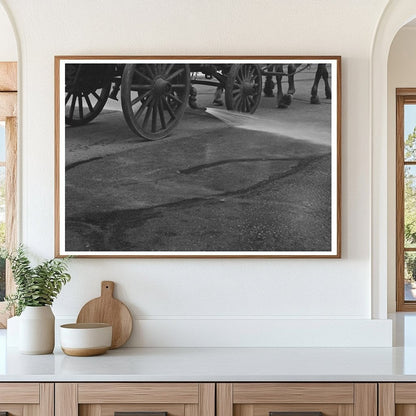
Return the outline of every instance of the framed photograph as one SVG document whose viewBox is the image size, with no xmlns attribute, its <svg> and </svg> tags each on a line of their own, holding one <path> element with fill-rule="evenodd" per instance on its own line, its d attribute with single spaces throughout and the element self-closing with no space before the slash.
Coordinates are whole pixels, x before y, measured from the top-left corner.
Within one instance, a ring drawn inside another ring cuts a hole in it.
<svg viewBox="0 0 416 416">
<path fill-rule="evenodd" d="M 56 56 L 55 61 L 56 198 L 55 239 L 56 256 L 113 257 L 340 257 L 341 113 L 341 58 L 336 56 L 271 56 L 223 57 L 188 56 L 118 57 Z"/>
</svg>

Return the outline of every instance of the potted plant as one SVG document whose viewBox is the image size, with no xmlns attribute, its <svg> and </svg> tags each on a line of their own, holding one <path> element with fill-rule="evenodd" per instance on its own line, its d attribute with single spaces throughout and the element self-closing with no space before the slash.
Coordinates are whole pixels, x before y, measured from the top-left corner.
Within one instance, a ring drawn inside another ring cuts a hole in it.
<svg viewBox="0 0 416 416">
<path fill-rule="evenodd" d="M 19 316 L 19 351 L 26 354 L 47 354 L 52 352 L 54 348 L 55 319 L 51 307 L 53 302 L 63 287 L 70 279 L 67 262 L 68 258 L 47 260 L 36 266 L 32 266 L 23 246 L 19 246 L 15 251 L 3 253 L 10 262 L 11 268 L 16 286 L 16 293 L 5 297 L 9 310 L 14 310 L 15 315 Z"/>
</svg>

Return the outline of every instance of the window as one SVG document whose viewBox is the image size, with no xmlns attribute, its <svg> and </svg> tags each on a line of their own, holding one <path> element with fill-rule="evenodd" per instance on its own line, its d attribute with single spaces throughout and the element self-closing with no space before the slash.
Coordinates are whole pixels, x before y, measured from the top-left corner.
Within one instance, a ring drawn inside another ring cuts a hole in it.
<svg viewBox="0 0 416 416">
<path fill-rule="evenodd" d="M 17 97 L 16 87 L 17 73 L 17 64 L 9 62 L 5 63 L 0 62 L 0 246 L 5 247 L 10 250 L 16 247 L 16 240 L 17 236 L 16 227 L 17 222 L 16 195 L 17 142 L 17 121 L 16 117 Z M 4 295 L 13 291 L 14 287 L 12 276 L 9 266 L 0 261 L 0 301 L 4 300 Z M 5 306 L 5 302 L 0 302 L 0 327 L 5 327 L 7 318 L 7 314 L 4 312 Z"/>
<path fill-rule="evenodd" d="M 397 311 L 416 311 L 416 88 L 414 89 L 397 89 L 396 94 L 397 109 L 396 116 L 396 134 L 397 138 L 396 149 L 397 154 L 396 187 L 396 201 L 397 213 L 396 230 L 397 236 L 396 243 L 397 305 Z"/>
</svg>

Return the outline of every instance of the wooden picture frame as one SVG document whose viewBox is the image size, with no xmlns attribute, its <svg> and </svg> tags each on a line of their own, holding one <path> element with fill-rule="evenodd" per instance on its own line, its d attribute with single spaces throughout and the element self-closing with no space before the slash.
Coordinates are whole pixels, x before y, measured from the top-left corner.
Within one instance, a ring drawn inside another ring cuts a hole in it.
<svg viewBox="0 0 416 416">
<path fill-rule="evenodd" d="M 85 257 L 157 257 L 336 258 L 341 257 L 341 58 L 337 56 L 240 56 L 220 57 L 198 56 L 55 56 L 55 162 L 55 255 Z"/>
</svg>

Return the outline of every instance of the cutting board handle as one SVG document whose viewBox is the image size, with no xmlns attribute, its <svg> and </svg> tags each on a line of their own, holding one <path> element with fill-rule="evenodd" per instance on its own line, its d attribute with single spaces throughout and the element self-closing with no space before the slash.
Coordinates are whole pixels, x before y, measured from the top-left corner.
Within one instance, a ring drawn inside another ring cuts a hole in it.
<svg viewBox="0 0 416 416">
<path fill-rule="evenodd" d="M 110 281 L 102 281 L 101 284 L 101 297 L 113 297 L 114 286 L 115 286 L 114 282 Z"/>
</svg>

